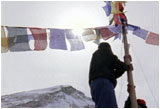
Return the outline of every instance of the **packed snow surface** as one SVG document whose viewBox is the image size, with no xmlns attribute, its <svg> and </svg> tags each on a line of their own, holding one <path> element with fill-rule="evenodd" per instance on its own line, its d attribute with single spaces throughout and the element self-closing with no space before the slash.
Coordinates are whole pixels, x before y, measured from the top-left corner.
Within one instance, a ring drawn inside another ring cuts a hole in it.
<svg viewBox="0 0 160 109">
<path fill-rule="evenodd" d="M 1 98 L 1 102 L 2 108 L 91 108 L 89 107 L 93 108 L 94 106 L 94 104 L 91 98 L 87 97 L 81 92 L 77 90 L 71 86 L 55 86 L 57 87 L 53 87 L 44 89 L 35 90 L 31 91 L 23 92 L 7 95 L 2 96 Z"/>
</svg>

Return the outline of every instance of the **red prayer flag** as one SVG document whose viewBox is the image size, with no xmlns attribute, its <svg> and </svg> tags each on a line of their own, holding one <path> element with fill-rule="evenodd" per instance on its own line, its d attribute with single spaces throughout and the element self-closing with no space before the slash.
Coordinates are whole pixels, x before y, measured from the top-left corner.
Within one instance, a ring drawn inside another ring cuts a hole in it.
<svg viewBox="0 0 160 109">
<path fill-rule="evenodd" d="M 46 49 L 47 45 L 47 36 L 46 29 L 36 28 L 29 28 L 32 34 L 35 41 L 34 45 L 35 47 L 34 51 L 35 50 L 42 50 Z"/>
<path fill-rule="evenodd" d="M 119 13 L 121 14 L 114 14 L 114 19 L 115 25 L 123 24 L 121 23 L 124 21 L 128 22 L 127 21 L 127 19 L 124 13 Z"/>
<path fill-rule="evenodd" d="M 151 32 L 150 32 L 146 40 L 146 43 L 154 45 L 159 45 L 159 34 Z"/>
<path fill-rule="evenodd" d="M 103 39 L 106 40 L 116 35 L 118 35 L 114 33 L 107 28 L 101 28 L 100 30 L 100 34 Z"/>
</svg>

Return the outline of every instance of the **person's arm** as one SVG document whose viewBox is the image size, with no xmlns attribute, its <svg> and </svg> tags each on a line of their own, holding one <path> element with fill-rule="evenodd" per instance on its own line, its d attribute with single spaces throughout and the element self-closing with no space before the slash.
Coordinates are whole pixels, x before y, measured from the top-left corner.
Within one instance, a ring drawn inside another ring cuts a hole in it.
<svg viewBox="0 0 160 109">
<path fill-rule="evenodd" d="M 114 56 L 114 68 L 113 66 L 114 69 L 115 77 L 118 78 L 123 75 L 124 72 L 128 70 L 129 70 L 129 66 L 127 65 L 123 62 L 118 59 L 117 56 Z"/>
</svg>

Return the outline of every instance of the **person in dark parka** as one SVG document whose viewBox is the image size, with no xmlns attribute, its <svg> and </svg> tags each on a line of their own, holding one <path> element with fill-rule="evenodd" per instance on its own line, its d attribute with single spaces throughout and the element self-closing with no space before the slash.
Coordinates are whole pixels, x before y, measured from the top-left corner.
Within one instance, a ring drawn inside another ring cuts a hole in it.
<svg viewBox="0 0 160 109">
<path fill-rule="evenodd" d="M 98 51 L 97 49 L 93 54 L 90 65 L 89 76 L 89 83 L 91 90 L 91 94 L 92 98 L 95 103 L 95 107 L 98 108 L 116 108 L 118 107 L 117 104 L 114 89 L 115 88 L 117 83 L 116 79 L 120 77 L 124 72 L 131 69 L 130 65 L 127 65 L 119 60 L 116 55 L 114 55 L 109 44 L 109 43 L 102 42 L 98 47 Z"/>
</svg>

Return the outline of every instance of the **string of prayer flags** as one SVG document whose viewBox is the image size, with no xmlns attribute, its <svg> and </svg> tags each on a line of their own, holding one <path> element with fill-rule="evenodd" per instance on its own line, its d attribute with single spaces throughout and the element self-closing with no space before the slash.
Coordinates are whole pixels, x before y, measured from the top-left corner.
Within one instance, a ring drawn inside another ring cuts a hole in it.
<svg viewBox="0 0 160 109">
<path fill-rule="evenodd" d="M 115 34 L 110 30 L 107 28 L 101 28 L 100 30 L 100 34 L 103 39 L 106 40 L 116 35 L 117 34 Z"/>
<path fill-rule="evenodd" d="M 148 34 L 148 31 L 143 29 L 137 29 L 133 31 L 133 34 L 145 40 Z"/>
<path fill-rule="evenodd" d="M 34 46 L 35 47 L 34 50 L 45 50 L 47 46 L 47 34 L 46 29 L 38 28 L 29 28 L 35 41 Z"/>
<path fill-rule="evenodd" d="M 9 50 L 13 52 L 18 51 L 29 51 L 32 49 L 30 49 L 28 37 L 27 32 L 27 28 L 25 27 L 6 27 L 8 31 L 8 40 Z"/>
<path fill-rule="evenodd" d="M 5 53 L 8 52 L 8 40 L 6 36 L 5 31 L 3 26 L 1 26 L 1 53 Z"/>
<path fill-rule="evenodd" d="M 66 32 L 66 38 L 67 38 L 69 42 L 71 47 L 71 51 L 73 51 L 85 49 L 84 45 L 81 39 L 80 40 L 80 36 L 76 35 L 74 35 L 71 29 L 66 29 L 65 34 Z"/>
<path fill-rule="evenodd" d="M 83 33 L 82 34 L 84 40 L 87 41 L 96 40 L 97 38 L 97 37 L 93 29 L 85 29 Z"/>
<path fill-rule="evenodd" d="M 103 8 L 107 16 L 110 16 L 112 8 L 111 5 L 111 1 L 104 1 L 106 4 Z"/>
<path fill-rule="evenodd" d="M 149 44 L 155 45 L 159 45 L 159 34 L 151 32 L 149 32 L 149 34 L 147 38 L 146 39 L 146 43 Z"/>
<path fill-rule="evenodd" d="M 50 44 L 49 45 L 51 49 L 58 49 L 67 50 L 67 47 L 65 39 L 65 30 L 63 29 L 50 29 Z"/>
<path fill-rule="evenodd" d="M 1 32 L 1 52 L 4 53 L 8 51 L 9 49 L 11 52 L 20 51 L 31 51 L 31 49 L 29 45 L 33 42 L 29 43 L 29 39 L 30 40 L 34 39 L 34 50 L 42 50 L 46 49 L 47 45 L 47 31 L 46 29 L 38 28 L 18 27 L 6 27 L 4 28 L 2 25 Z M 69 49 L 72 51 L 81 50 L 85 48 L 82 39 L 81 41 L 81 36 L 74 34 L 72 30 L 70 29 L 49 29 L 50 32 L 49 36 L 49 47 L 52 49 L 58 49 L 67 50 L 67 46 L 66 39 L 67 39 L 71 48 Z M 93 42 L 97 44 L 99 44 L 101 38 L 105 40 L 106 40 L 114 36 L 115 36 L 114 39 L 121 38 L 122 30 L 122 25 L 114 25 L 116 26 L 112 26 L 91 28 L 84 29 L 85 31 L 81 34 L 85 41 L 89 41 L 94 40 Z M 134 31 L 133 32 L 133 34 L 145 40 L 147 44 L 158 45 L 159 45 L 159 34 L 154 33 L 140 28 L 140 27 L 134 25 L 128 24 L 127 23 L 126 30 Z M 32 34 L 28 31 L 30 33 L 27 33 L 27 29 L 29 29 L 30 30 Z M 5 32 L 5 28 L 7 31 L 5 35 Z"/>
</svg>

